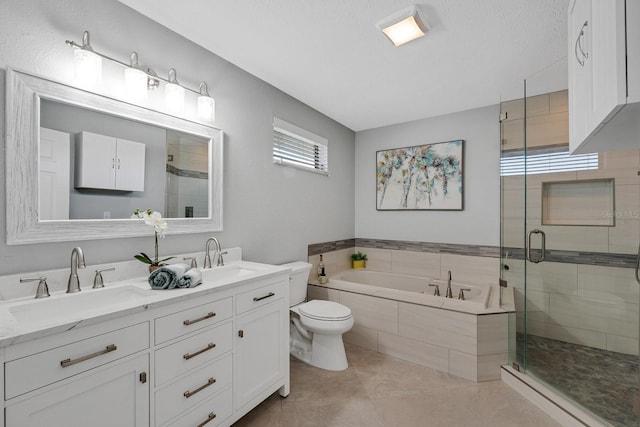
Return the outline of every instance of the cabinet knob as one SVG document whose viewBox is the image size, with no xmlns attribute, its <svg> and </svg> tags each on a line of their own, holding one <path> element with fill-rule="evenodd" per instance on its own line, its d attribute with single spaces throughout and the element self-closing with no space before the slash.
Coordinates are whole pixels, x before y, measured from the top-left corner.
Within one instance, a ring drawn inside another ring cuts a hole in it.
<svg viewBox="0 0 640 427">
<path fill-rule="evenodd" d="M 244 332 L 243 330 L 239 330 L 238 332 L 238 336 L 241 338 L 245 337 L 244 336 Z"/>
<path fill-rule="evenodd" d="M 142 372 L 141 374 L 140 372 L 139 379 L 142 384 L 143 384 L 147 382 L 147 374 L 146 372 Z"/>
</svg>

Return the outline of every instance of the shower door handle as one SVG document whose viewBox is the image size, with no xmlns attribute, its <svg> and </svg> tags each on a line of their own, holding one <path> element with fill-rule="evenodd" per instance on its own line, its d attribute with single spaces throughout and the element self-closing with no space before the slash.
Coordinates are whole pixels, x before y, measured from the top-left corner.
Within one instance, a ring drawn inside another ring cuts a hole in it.
<svg viewBox="0 0 640 427">
<path fill-rule="evenodd" d="M 543 230 L 535 229 L 528 232 L 527 245 L 527 260 L 534 263 L 539 263 L 545 261 L 546 243 L 546 236 Z M 531 239 L 533 234 L 541 234 L 542 241 L 541 254 L 541 258 L 533 258 L 531 252 Z"/>
</svg>

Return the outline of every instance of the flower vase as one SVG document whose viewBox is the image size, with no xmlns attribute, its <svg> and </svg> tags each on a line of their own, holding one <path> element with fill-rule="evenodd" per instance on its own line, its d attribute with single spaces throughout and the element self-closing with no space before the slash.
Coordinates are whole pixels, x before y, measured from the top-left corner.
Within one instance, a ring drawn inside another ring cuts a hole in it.
<svg viewBox="0 0 640 427">
<path fill-rule="evenodd" d="M 365 268 L 365 260 L 352 260 L 353 268 L 354 269 L 361 269 Z"/>
<path fill-rule="evenodd" d="M 154 271 L 163 266 L 164 265 L 149 265 L 148 269 L 150 274 Z"/>
</svg>

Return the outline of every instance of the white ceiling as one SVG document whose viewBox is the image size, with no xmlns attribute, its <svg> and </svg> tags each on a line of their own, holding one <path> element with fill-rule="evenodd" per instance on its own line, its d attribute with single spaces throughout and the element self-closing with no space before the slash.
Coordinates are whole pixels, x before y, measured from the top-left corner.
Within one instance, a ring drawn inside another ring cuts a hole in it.
<svg viewBox="0 0 640 427">
<path fill-rule="evenodd" d="M 424 37 L 396 49 L 375 26 L 376 22 L 414 3 L 406 0 L 188 0 L 119 0 L 127 5 L 352 129 L 357 131 L 494 104 L 502 100 L 522 97 L 522 80 L 566 56 L 567 52 L 566 27 L 568 0 L 431 0 L 417 5 L 427 15 L 432 29 Z"/>
</svg>

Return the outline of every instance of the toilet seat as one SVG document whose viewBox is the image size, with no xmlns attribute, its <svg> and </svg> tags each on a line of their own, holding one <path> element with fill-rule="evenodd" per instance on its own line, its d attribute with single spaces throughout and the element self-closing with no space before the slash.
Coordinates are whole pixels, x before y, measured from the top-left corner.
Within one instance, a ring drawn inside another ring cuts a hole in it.
<svg viewBox="0 0 640 427">
<path fill-rule="evenodd" d="M 323 321 L 335 321 L 346 320 L 352 317 L 351 309 L 341 304 L 335 302 L 322 300 L 313 300 L 298 306 L 299 314 L 311 319 Z"/>
</svg>

